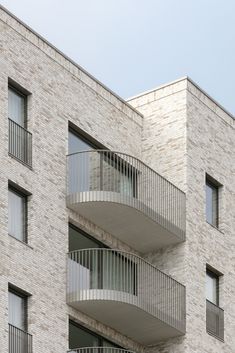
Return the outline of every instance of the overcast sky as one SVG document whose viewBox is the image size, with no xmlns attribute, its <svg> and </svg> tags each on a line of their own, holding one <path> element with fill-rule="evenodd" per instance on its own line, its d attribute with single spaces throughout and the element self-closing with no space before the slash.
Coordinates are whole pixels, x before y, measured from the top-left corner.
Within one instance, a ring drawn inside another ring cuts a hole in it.
<svg viewBox="0 0 235 353">
<path fill-rule="evenodd" d="M 21 19 L 119 95 L 126 98 L 184 76 L 188 75 L 228 110 L 234 114 L 235 110 L 235 0 L 84 0 L 0 0 L 0 3 Z"/>
</svg>

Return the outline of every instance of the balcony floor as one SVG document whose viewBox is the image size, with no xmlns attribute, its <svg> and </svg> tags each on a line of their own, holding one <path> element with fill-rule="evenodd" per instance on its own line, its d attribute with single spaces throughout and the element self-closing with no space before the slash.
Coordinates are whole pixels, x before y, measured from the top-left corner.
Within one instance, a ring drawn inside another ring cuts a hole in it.
<svg viewBox="0 0 235 353">
<path fill-rule="evenodd" d="M 91 192 L 70 194 L 67 198 L 67 203 L 68 207 L 77 212 L 94 223 L 130 246 L 143 253 L 159 248 L 183 241 L 182 230 L 163 218 L 162 216 L 152 211 L 149 213 L 149 209 L 138 200 L 128 197 L 121 197 L 120 194 L 111 192 Z M 151 218 L 145 214 L 147 213 L 152 214 Z"/>
<path fill-rule="evenodd" d="M 128 303 L 128 298 L 125 293 L 121 294 L 117 291 L 117 300 L 108 300 L 109 295 L 107 290 L 94 291 L 90 290 L 87 293 L 87 300 L 70 301 L 68 297 L 69 305 L 95 319 L 140 343 L 146 345 L 152 345 L 162 340 L 169 339 L 169 338 L 184 335 L 184 330 L 180 331 L 155 317 L 135 305 Z M 96 293 L 96 299 L 94 299 L 94 293 Z M 130 301 L 134 302 L 133 297 Z M 135 296 L 130 294 L 127 296 Z M 119 301 L 121 297 L 123 301 Z"/>
</svg>

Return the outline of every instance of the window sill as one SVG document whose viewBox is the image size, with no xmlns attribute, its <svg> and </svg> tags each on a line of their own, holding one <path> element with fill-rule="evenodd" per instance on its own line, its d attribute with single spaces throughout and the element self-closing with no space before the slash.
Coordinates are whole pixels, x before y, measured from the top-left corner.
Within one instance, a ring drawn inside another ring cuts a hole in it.
<svg viewBox="0 0 235 353">
<path fill-rule="evenodd" d="M 213 228 L 218 231 L 222 234 L 224 234 L 224 232 L 217 227 L 213 225 L 207 221 L 206 222 L 207 224 Z"/>
<path fill-rule="evenodd" d="M 14 239 L 20 243 L 27 246 L 29 248 L 33 250 L 33 247 L 29 245 L 29 244 L 25 242 L 20 240 L 21 239 L 18 239 L 12 235 L 8 233 L 9 237 L 12 237 L 10 238 Z"/>
</svg>

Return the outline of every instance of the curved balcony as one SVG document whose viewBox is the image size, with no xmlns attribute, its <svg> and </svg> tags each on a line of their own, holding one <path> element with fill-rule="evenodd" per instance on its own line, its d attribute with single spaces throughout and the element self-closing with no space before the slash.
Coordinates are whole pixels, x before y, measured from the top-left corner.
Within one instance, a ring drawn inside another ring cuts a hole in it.
<svg viewBox="0 0 235 353">
<path fill-rule="evenodd" d="M 70 252 L 68 255 L 68 272 L 67 303 L 71 306 L 83 312 L 97 320 L 115 329 L 125 335 L 143 344 L 153 344 L 160 340 L 184 334 L 185 330 L 185 287 L 144 260 L 136 255 L 116 250 L 106 249 L 86 249 Z"/>
<path fill-rule="evenodd" d="M 113 347 L 86 347 L 84 348 L 78 348 L 67 351 L 67 353 L 134 353 L 134 352 L 127 350 L 119 348 Z"/>
<path fill-rule="evenodd" d="M 175 186 L 137 159 L 126 154 L 102 150 L 91 150 L 72 154 L 67 156 L 68 177 L 67 200 L 68 207 L 76 211 L 100 227 L 141 252 L 145 252 L 185 240 L 185 194 Z"/>
</svg>

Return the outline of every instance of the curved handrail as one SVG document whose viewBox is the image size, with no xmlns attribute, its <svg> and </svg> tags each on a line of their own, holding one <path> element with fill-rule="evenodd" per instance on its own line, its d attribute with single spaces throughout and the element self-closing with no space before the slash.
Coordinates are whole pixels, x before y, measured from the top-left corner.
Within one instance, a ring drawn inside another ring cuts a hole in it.
<svg viewBox="0 0 235 353">
<path fill-rule="evenodd" d="M 116 347 L 81 347 L 83 348 L 78 348 L 72 349 L 68 351 L 66 352 L 68 353 L 107 353 L 135 353 L 132 351 Z"/>
<path fill-rule="evenodd" d="M 180 192 L 185 195 L 185 192 L 184 192 L 178 187 L 166 178 L 164 177 L 149 166 L 139 158 L 137 157 L 132 156 L 132 155 L 115 150 L 101 149 L 92 149 L 90 150 L 85 150 L 67 154 L 67 158 L 74 155 L 85 153 L 99 152 L 101 153 L 103 152 L 110 153 L 110 152 L 118 156 L 118 155 L 122 155 L 134 159 L 153 172 L 161 178 L 163 179 L 170 184 Z"/>
<path fill-rule="evenodd" d="M 91 300 L 104 300 L 121 302 L 138 307 L 147 313 L 176 328 L 180 331 L 184 331 L 185 325 L 185 286 L 147 262 L 147 261 L 137 255 L 118 250 L 97 248 L 99 249 L 86 249 L 69 252 L 68 255 L 68 302 L 75 302 Z"/>
<path fill-rule="evenodd" d="M 177 235 L 181 240 L 185 239 L 185 222 L 186 199 L 185 193 L 137 158 L 127 154 L 106 150 L 90 150 L 73 153 L 67 156 L 68 166 L 68 196 L 76 195 L 77 202 L 97 201 L 106 201 L 124 204 L 138 210 L 171 232 Z"/>
<path fill-rule="evenodd" d="M 108 251 L 116 253 L 118 253 L 121 255 L 138 259 L 140 261 L 142 261 L 146 263 L 146 265 L 150 266 L 156 270 L 157 271 L 166 276 L 167 276 L 180 285 L 184 287 L 186 287 L 170 275 L 159 269 L 154 265 L 148 261 L 137 254 L 127 251 L 123 250 L 106 248 L 85 248 L 87 249 L 73 250 L 68 252 L 67 255 L 69 256 L 76 253 L 87 251 L 97 250 L 104 251 Z"/>
</svg>

